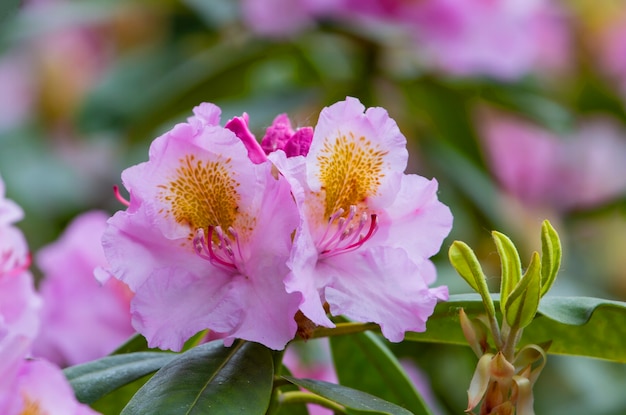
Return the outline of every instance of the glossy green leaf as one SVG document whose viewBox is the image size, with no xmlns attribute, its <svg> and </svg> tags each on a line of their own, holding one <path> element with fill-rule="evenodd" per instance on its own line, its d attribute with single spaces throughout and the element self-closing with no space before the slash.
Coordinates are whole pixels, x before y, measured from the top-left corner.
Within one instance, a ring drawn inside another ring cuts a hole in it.
<svg viewBox="0 0 626 415">
<path fill-rule="evenodd" d="M 626 363 L 626 348 L 623 343 L 626 338 L 626 303 L 587 297 L 555 297 L 547 296 L 542 299 L 536 316 L 532 323 L 525 328 L 519 347 L 529 344 L 541 344 L 552 341 L 548 350 L 548 354 L 572 355 L 592 357 Z M 433 314 L 427 322 L 427 330 L 423 333 L 407 333 L 406 340 L 463 345 L 467 345 L 460 326 L 458 314 L 462 307 L 470 318 L 474 318 L 484 313 L 483 302 L 477 294 L 452 295 L 448 301 L 437 305 Z"/>
<path fill-rule="evenodd" d="M 493 302 L 487 286 L 486 279 L 481 266 L 474 252 L 468 245 L 461 241 L 454 241 L 449 250 L 449 261 L 460 275 L 474 290 L 480 294 L 484 304 L 484 308 L 490 316 L 495 316 L 495 310 Z"/>
<path fill-rule="evenodd" d="M 541 270 L 541 296 L 544 296 L 552 286 L 555 280 L 561 264 L 562 249 L 559 237 L 556 231 L 552 226 L 549 221 L 545 220 L 542 225 L 541 237 L 542 245 Z"/>
<path fill-rule="evenodd" d="M 64 373 L 74 390 L 78 401 L 85 403 L 92 403 L 109 393 L 127 384 L 148 374 L 156 371 L 177 357 L 175 353 L 157 352 L 139 352 L 110 356 L 64 369 Z"/>
<path fill-rule="evenodd" d="M 397 359 L 378 336 L 370 331 L 349 336 L 330 337 L 331 348 L 336 371 L 341 384 L 379 397 L 383 399 L 397 404 L 409 410 L 415 414 L 423 414 L 427 415 L 431 413 L 413 384 L 404 371 Z"/>
<path fill-rule="evenodd" d="M 503 307 L 506 303 L 506 300 L 521 279 L 521 261 L 516 248 L 512 241 L 505 235 L 493 230 L 492 235 L 498 253 L 500 258 L 501 266 L 501 286 L 500 290 L 501 302 L 501 312 L 505 313 Z"/>
<path fill-rule="evenodd" d="M 156 373 L 137 393 L 122 411 L 122 415 L 208 414 L 265 414 L 271 398 L 273 377 L 273 361 L 271 351 L 260 344 L 238 340 L 232 347 L 224 347 L 221 341 L 214 341 L 191 349 L 180 355 Z"/>
<path fill-rule="evenodd" d="M 523 328 L 532 322 L 539 306 L 541 286 L 541 261 L 538 253 L 534 252 L 532 256 L 530 264 L 523 277 L 518 283 L 510 294 L 506 299 L 501 298 L 501 304 L 505 301 L 505 305 L 502 309 L 509 326 L 516 329 Z"/>
<path fill-rule="evenodd" d="M 326 382 L 308 379 L 297 379 L 292 377 L 284 376 L 282 377 L 294 384 L 310 391 L 350 409 L 372 413 L 394 415 L 412 415 L 411 412 L 399 406 L 364 392 L 344 386 Z"/>
</svg>

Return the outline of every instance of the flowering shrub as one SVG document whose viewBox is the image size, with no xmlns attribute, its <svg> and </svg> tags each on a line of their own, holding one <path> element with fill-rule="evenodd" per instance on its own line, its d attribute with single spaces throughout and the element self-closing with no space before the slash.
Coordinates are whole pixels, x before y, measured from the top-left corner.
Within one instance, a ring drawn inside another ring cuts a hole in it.
<svg viewBox="0 0 626 415">
<path fill-rule="evenodd" d="M 395 414 L 623 414 L 626 410 L 624 361 L 625 270 L 626 120 L 622 45 L 625 6 L 610 0 L 434 0 L 408 1 L 354 0 L 114 2 L 27 1 L 7 0 L 0 5 L 0 330 L 0 413 L 12 415 L 76 414 Z"/>
</svg>

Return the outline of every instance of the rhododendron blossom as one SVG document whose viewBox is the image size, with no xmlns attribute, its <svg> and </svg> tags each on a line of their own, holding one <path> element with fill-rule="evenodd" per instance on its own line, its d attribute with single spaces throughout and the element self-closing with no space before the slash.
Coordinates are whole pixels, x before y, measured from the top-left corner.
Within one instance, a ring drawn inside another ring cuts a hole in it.
<svg viewBox="0 0 626 415">
<path fill-rule="evenodd" d="M 72 221 L 62 236 L 54 243 L 43 248 L 37 255 L 37 263 L 44 273 L 44 278 L 40 285 L 40 292 L 44 302 L 42 312 L 42 325 L 46 328 L 40 332 L 32 350 L 36 356 L 43 357 L 59 365 L 73 365 L 96 359 L 107 355 L 124 342 L 134 331 L 130 322 L 130 305 L 131 293 L 123 282 L 110 278 L 102 284 L 94 278 L 94 270 L 98 267 L 105 267 L 106 263 L 101 243 L 101 238 L 106 226 L 107 214 L 101 211 L 93 211 L 82 214 Z"/>
<path fill-rule="evenodd" d="M 436 199 L 437 182 L 415 175 L 404 174 L 408 156 L 405 138 L 383 108 L 366 109 L 356 98 L 348 98 L 323 110 L 315 128 L 310 150 L 306 157 L 285 158 L 280 151 L 272 157 L 283 173 L 291 181 L 295 197 L 301 209 L 302 220 L 295 237 L 293 250 L 289 264 L 292 271 L 286 280 L 287 291 L 301 293 L 304 298 L 299 310 L 315 324 L 333 327 L 323 305 L 327 302 L 333 315 L 343 314 L 358 321 L 372 321 L 380 324 L 383 334 L 392 341 L 401 341 L 406 330 L 424 331 L 426 318 L 432 313 L 437 300 L 447 298 L 447 288 L 428 289 L 428 285 L 435 280 L 435 268 L 428 258 L 436 253 L 451 228 L 452 218 L 450 210 Z"/>
<path fill-rule="evenodd" d="M 301 296 L 285 292 L 283 281 L 288 272 L 286 264 L 292 246 L 292 235 L 298 224 L 299 214 L 286 179 L 278 174 L 269 160 L 253 163 L 243 142 L 231 131 L 218 125 L 221 110 L 212 104 L 203 104 L 194 109 L 195 116 L 154 140 L 150 148 L 150 160 L 125 170 L 122 175 L 124 184 L 131 194 L 128 210 L 113 215 L 102 239 L 111 274 L 125 282 L 135 294 L 130 306 L 134 327 L 148 339 L 150 346 L 180 350 L 185 340 L 201 330 L 209 329 L 226 338 L 227 344 L 235 338 L 257 341 L 271 348 L 280 349 L 294 336 L 297 326 L 294 318 Z"/>
</svg>

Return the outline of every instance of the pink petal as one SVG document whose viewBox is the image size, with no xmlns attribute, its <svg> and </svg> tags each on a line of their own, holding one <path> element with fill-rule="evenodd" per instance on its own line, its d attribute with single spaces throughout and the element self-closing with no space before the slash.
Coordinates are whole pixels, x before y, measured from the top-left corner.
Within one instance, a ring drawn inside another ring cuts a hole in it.
<svg viewBox="0 0 626 415">
<path fill-rule="evenodd" d="M 379 228 L 377 233 L 365 246 L 372 246 L 381 245 L 404 248 L 412 258 L 426 258 L 430 257 L 438 252 L 444 239 L 449 233 L 452 227 L 453 218 L 449 208 L 439 201 L 437 197 L 438 182 L 434 179 L 429 180 L 417 175 L 404 175 L 402 179 L 399 193 L 394 201 L 379 217 Z"/>
<path fill-rule="evenodd" d="M 378 107 L 366 109 L 356 98 L 349 97 L 326 108 L 321 111 L 307 158 L 307 181 L 310 187 L 314 192 L 318 192 L 324 184 L 320 180 L 320 158 L 326 153 L 328 148 L 334 149 L 338 139 L 344 135 L 349 142 L 355 142 L 356 146 L 366 152 L 370 150 L 383 152 L 381 169 L 376 178 L 380 183 L 367 198 L 368 205 L 375 208 L 382 208 L 392 202 L 399 188 L 399 178 L 406 167 L 408 156 L 405 139 L 394 120 L 390 118 L 385 109 Z"/>
<path fill-rule="evenodd" d="M 335 315 L 343 314 L 354 320 L 364 322 L 374 322 L 380 325 L 383 335 L 392 342 L 403 341 L 405 331 L 424 331 L 426 327 L 426 320 L 433 312 L 441 291 L 434 292 L 426 285 L 419 266 L 410 260 L 404 249 L 378 247 L 349 254 L 339 255 L 323 260 L 326 264 L 324 271 L 329 273 L 332 282 L 325 287 L 325 298 L 330 306 L 331 313 Z"/>
<path fill-rule="evenodd" d="M 195 275 L 183 268 L 172 267 L 156 269 L 137 290 L 136 294 L 131 303 L 131 307 L 134 327 L 148 339 L 149 346 L 180 351 L 185 341 L 198 332 L 208 328 L 220 332 L 230 332 L 236 330 L 242 315 L 245 305 L 241 303 L 236 282 L 229 274 L 216 270 L 210 275 Z"/>
<path fill-rule="evenodd" d="M 261 145 L 257 142 L 255 137 L 249 129 L 248 124 L 248 117 L 245 112 L 242 117 L 236 117 L 230 120 L 226 123 L 225 128 L 231 130 L 240 139 L 247 149 L 249 158 L 253 163 L 258 164 L 268 160 Z"/>
</svg>

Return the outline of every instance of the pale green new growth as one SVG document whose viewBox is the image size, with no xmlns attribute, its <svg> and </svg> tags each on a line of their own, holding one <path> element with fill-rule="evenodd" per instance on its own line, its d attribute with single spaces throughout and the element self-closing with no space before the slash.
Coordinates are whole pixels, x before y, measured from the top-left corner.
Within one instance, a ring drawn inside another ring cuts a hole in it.
<svg viewBox="0 0 626 415">
<path fill-rule="evenodd" d="M 542 225 L 541 239 L 542 243 L 541 274 L 541 294 L 542 298 L 546 294 L 553 284 L 556 278 L 561 262 L 562 250 L 559 236 L 548 220 L 545 220 Z"/>
<path fill-rule="evenodd" d="M 521 261 L 518 253 L 512 241 L 505 235 L 497 231 L 493 231 L 492 236 L 501 260 L 501 286 L 500 290 L 501 298 L 500 304 L 502 313 L 505 314 L 505 306 L 508 298 L 518 284 L 518 283 L 521 278 Z"/>
<path fill-rule="evenodd" d="M 529 266 L 526 272 L 510 294 L 506 300 L 502 299 L 501 304 L 506 321 L 513 330 L 517 330 L 522 329 L 532 322 L 539 306 L 541 286 L 541 261 L 538 253 L 534 252 Z"/>
<path fill-rule="evenodd" d="M 449 250 L 449 259 L 452 265 L 473 289 L 481 295 L 487 312 L 490 318 L 495 318 L 495 308 L 486 283 L 486 278 L 479 262 L 474 252 L 468 245 L 461 241 L 454 241 Z"/>
<path fill-rule="evenodd" d="M 495 350 L 487 343 L 485 334 L 478 332 L 474 320 L 469 319 L 462 309 L 459 316 L 464 336 L 480 359 L 468 391 L 468 413 L 481 404 L 480 413 L 534 415 L 532 387 L 545 364 L 546 359 L 545 350 L 534 344 L 527 345 L 516 353 L 517 345 L 525 328 L 533 322 L 538 310 L 541 297 L 546 294 L 554 282 L 561 262 L 561 246 L 558 235 L 547 219 L 541 226 L 542 255 L 533 251 L 530 263 L 523 275 L 519 253 L 511 240 L 501 232 L 493 231 L 492 236 L 501 261 L 500 309 L 503 317 L 500 325 L 496 317 L 493 301 L 487 287 L 486 279 L 479 262 L 471 248 L 463 242 L 454 241 L 449 251 L 450 262 L 457 271 L 481 297 L 489 322 Z"/>
</svg>

